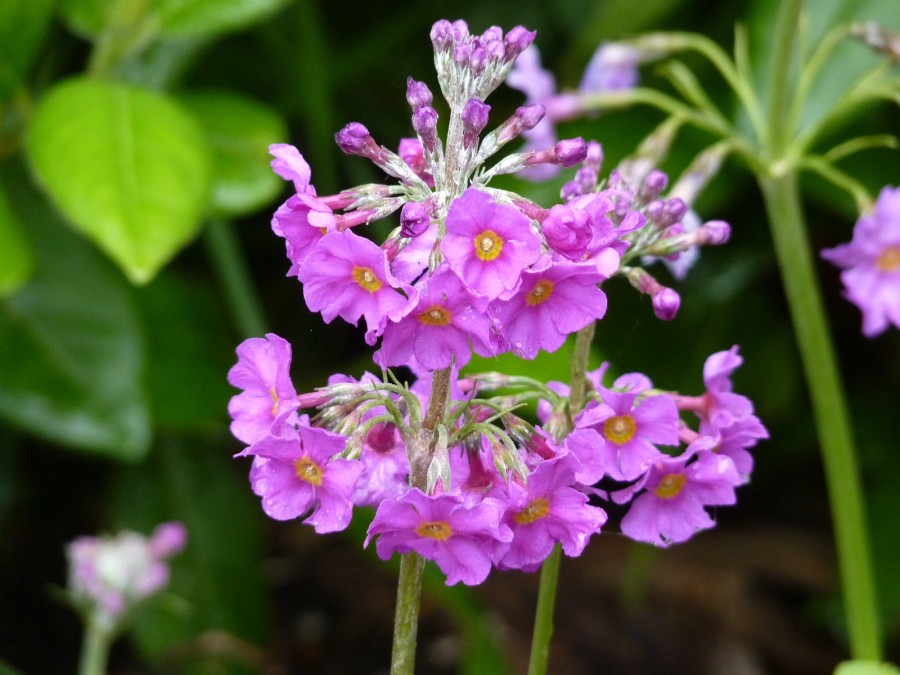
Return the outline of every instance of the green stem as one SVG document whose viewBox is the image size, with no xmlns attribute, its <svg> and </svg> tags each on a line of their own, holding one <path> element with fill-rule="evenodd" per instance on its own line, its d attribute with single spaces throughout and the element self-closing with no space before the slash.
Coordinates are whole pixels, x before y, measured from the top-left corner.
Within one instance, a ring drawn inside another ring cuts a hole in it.
<svg viewBox="0 0 900 675">
<path fill-rule="evenodd" d="M 413 552 L 401 556 L 394 627 L 391 669 L 391 675 L 410 675 L 414 674 L 418 621 L 422 583 L 422 574 L 425 560 Z"/>
<path fill-rule="evenodd" d="M 831 509 L 847 619 L 851 654 L 856 659 L 881 660 L 880 632 L 864 505 L 852 434 L 834 349 L 829 332 L 804 223 L 796 174 L 792 172 L 778 176 L 761 177 L 760 181 L 779 265 L 810 395 L 823 459 Z"/>
<path fill-rule="evenodd" d="M 114 633 L 109 628 L 90 618 L 86 623 L 78 671 L 78 675 L 105 675 L 108 656 Z"/>
<path fill-rule="evenodd" d="M 411 675 L 414 671 L 416 644 L 424 559 L 414 553 L 402 554 L 398 583 L 393 642 L 391 675 Z M 410 485 L 425 491 L 427 482 L 427 472 L 432 452 L 431 443 L 436 426 L 444 419 L 450 389 L 451 367 L 434 371 L 427 410 L 421 428 L 415 436 L 415 442 L 410 451 Z"/>
<path fill-rule="evenodd" d="M 529 662 L 528 675 L 546 675 L 553 629 L 553 619 L 561 558 L 561 546 L 557 544 L 542 565 Z M 574 418 L 584 405 L 587 388 L 586 374 L 596 325 L 592 323 L 577 332 L 571 363 L 569 407 L 571 418 Z M 566 433 L 574 427 L 570 419 L 569 428 Z"/>
<path fill-rule="evenodd" d="M 546 675 L 551 642 L 553 631 L 553 618 L 561 557 L 561 546 L 557 544 L 542 565 L 529 662 L 528 675 Z"/>
<path fill-rule="evenodd" d="M 260 336 L 265 332 L 266 326 L 248 269 L 230 222 L 220 218 L 212 218 L 206 229 L 206 241 L 209 257 L 218 277 L 232 315 L 233 320 L 240 334 L 245 337 Z"/>
</svg>

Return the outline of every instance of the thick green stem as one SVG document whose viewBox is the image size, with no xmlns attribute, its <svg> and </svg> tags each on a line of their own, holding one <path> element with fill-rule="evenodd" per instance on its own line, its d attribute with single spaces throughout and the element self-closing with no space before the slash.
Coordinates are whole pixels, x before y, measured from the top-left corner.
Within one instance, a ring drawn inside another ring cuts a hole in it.
<svg viewBox="0 0 900 675">
<path fill-rule="evenodd" d="M 538 597 L 529 662 L 528 675 L 546 675 L 551 642 L 553 631 L 553 619 L 561 558 L 561 545 L 556 544 L 552 552 L 542 564 Z"/>
<path fill-rule="evenodd" d="M 415 553 L 401 555 L 394 628 L 391 675 L 410 675 L 414 672 L 417 632 L 424 560 Z M 431 459 L 431 443 L 436 426 L 443 420 L 449 395 L 451 371 L 450 367 L 434 372 L 427 411 L 420 430 L 416 435 L 414 447 L 410 449 L 410 485 L 424 491 L 426 487 L 428 466 Z"/>
<path fill-rule="evenodd" d="M 796 175 L 792 173 L 759 178 L 761 185 L 776 252 L 814 412 L 828 488 L 847 619 L 851 654 L 856 659 L 881 660 L 879 623 L 865 512 L 850 423 L 835 354 L 828 327 L 804 224 Z"/>
<path fill-rule="evenodd" d="M 557 543 L 552 552 L 542 565 L 529 662 L 528 675 L 545 675 L 547 671 L 551 641 L 553 632 L 553 619 L 561 558 L 561 547 Z M 587 386 L 586 374 L 596 325 L 592 323 L 577 333 L 571 363 L 569 409 L 573 419 L 584 405 Z M 570 420 L 569 428 L 565 432 L 571 431 L 572 425 Z"/>
<path fill-rule="evenodd" d="M 105 675 L 108 655 L 112 643 L 113 633 L 109 628 L 90 618 L 86 623 L 78 672 L 79 675 Z"/>
<path fill-rule="evenodd" d="M 414 674 L 418 621 L 424 560 L 415 553 L 401 555 L 393 638 L 391 675 L 410 675 Z"/>
</svg>

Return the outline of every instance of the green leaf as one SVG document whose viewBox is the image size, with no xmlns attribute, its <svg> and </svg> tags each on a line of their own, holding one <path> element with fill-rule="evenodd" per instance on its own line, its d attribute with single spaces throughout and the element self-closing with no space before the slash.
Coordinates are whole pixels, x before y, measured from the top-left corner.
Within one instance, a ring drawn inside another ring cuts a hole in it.
<svg viewBox="0 0 900 675">
<path fill-rule="evenodd" d="M 63 226 L 23 176 L 12 176 L 5 171 L 2 179 L 10 186 L 10 201 L 20 218 L 25 214 L 36 251 L 36 273 L 29 283 L 9 299 L 0 301 L 0 417 L 35 434 L 67 447 L 123 460 L 133 460 L 143 456 L 149 447 L 150 433 L 146 404 L 140 382 L 143 360 L 140 326 L 125 282 L 93 249 Z"/>
<path fill-rule="evenodd" d="M 226 2 L 219 0 L 153 0 L 154 12 L 158 17 L 161 33 L 173 36 L 185 36 L 210 35 L 239 29 L 266 18 L 287 4 L 291 0 L 230 0 Z"/>
<path fill-rule="evenodd" d="M 139 648 L 149 657 L 161 659 L 176 646 L 180 654 L 201 661 L 192 669 L 173 668 L 171 662 L 161 672 L 233 672 L 234 668 L 224 669 L 232 659 L 253 654 L 266 635 L 267 596 L 262 573 L 264 515 L 245 478 L 250 463 L 241 464 L 231 458 L 231 449 L 211 449 L 176 441 L 166 441 L 143 465 L 122 469 L 111 505 L 117 525 L 149 534 L 158 523 L 178 519 L 188 528 L 188 547 L 173 560 L 171 582 L 165 594 L 137 615 L 133 633 Z M 205 649 L 201 639 L 214 637 L 221 650 Z"/>
<path fill-rule="evenodd" d="M 900 669 L 891 664 L 874 661 L 867 661 L 855 660 L 840 663 L 834 672 L 834 675 L 900 675 Z"/>
<path fill-rule="evenodd" d="M 207 91 L 188 94 L 181 100 L 195 116 L 205 130 L 214 158 L 212 198 L 213 208 L 223 215 L 242 215 L 255 211 L 275 198 L 282 190 L 283 182 L 270 168 L 267 150 L 269 144 L 283 141 L 287 136 L 286 125 L 276 111 L 254 100 L 228 91 Z"/>
<path fill-rule="evenodd" d="M 79 78 L 57 85 L 40 101 L 30 127 L 28 153 L 35 172 L 58 207 L 78 230 L 86 235 L 115 261 L 133 283 L 145 283 L 198 233 L 207 202 L 210 172 L 209 150 L 202 131 L 194 120 L 177 102 L 166 96 L 129 85 Z"/>
<path fill-rule="evenodd" d="M 4 187 L 0 183 L 0 298 L 7 297 L 24 283 L 32 273 L 34 264 L 33 253 L 30 245 L 22 231 L 21 223 L 11 209 L 8 203 Z"/>
<path fill-rule="evenodd" d="M 3 0 L 0 16 L 0 101 L 6 99 L 9 94 L 21 86 L 45 36 L 52 14 L 52 0 Z"/>
</svg>

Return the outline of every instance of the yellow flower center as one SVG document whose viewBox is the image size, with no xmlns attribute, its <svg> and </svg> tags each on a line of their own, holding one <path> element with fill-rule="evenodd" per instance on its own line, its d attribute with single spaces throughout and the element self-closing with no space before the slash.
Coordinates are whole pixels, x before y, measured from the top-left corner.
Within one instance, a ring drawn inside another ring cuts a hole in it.
<svg viewBox="0 0 900 675">
<path fill-rule="evenodd" d="M 516 523 L 523 525 L 532 523 L 546 516 L 549 511 L 549 502 L 544 498 L 537 498 L 531 502 L 521 511 L 515 514 L 514 519 Z"/>
<path fill-rule="evenodd" d="M 308 457 L 301 457 L 294 462 L 294 466 L 296 474 L 300 479 L 309 483 L 315 487 L 321 487 L 323 480 L 323 475 L 321 467 Z"/>
<path fill-rule="evenodd" d="M 900 269 L 900 246 L 895 245 L 886 247 L 881 253 L 876 261 L 876 265 L 879 270 L 883 272 L 893 272 Z"/>
<path fill-rule="evenodd" d="M 666 474 L 654 490 L 656 495 L 663 499 L 672 499 L 680 493 L 687 480 L 685 474 Z"/>
<path fill-rule="evenodd" d="M 273 417 L 277 416 L 278 407 L 279 399 L 275 388 L 274 386 L 269 389 L 270 396 L 273 402 L 272 411 L 272 415 Z"/>
<path fill-rule="evenodd" d="M 546 280 L 542 280 L 537 283 L 533 289 L 526 297 L 526 303 L 530 306 L 535 306 L 544 302 L 552 295 L 554 287 L 553 282 Z"/>
<path fill-rule="evenodd" d="M 499 256 L 503 248 L 504 242 L 493 230 L 485 230 L 476 236 L 474 240 L 474 248 L 476 256 L 480 259 L 486 261 L 492 261 Z"/>
<path fill-rule="evenodd" d="M 450 537 L 453 533 L 452 529 L 448 523 L 441 521 L 424 522 L 418 526 L 415 531 L 420 536 L 437 540 L 438 541 L 444 541 Z"/>
<path fill-rule="evenodd" d="M 444 326 L 450 323 L 451 319 L 451 314 L 444 308 L 439 305 L 435 305 L 422 312 L 419 316 L 419 321 L 424 324 L 435 326 Z"/>
<path fill-rule="evenodd" d="M 608 418 L 604 423 L 603 430 L 603 434 L 606 439 L 617 445 L 622 445 L 628 442 L 634 437 L 636 430 L 636 425 L 634 419 L 631 415 L 619 415 Z"/>
<path fill-rule="evenodd" d="M 361 267 L 355 266 L 352 271 L 352 276 L 355 282 L 362 288 L 371 293 L 375 293 L 382 287 L 382 283 L 369 267 Z"/>
</svg>

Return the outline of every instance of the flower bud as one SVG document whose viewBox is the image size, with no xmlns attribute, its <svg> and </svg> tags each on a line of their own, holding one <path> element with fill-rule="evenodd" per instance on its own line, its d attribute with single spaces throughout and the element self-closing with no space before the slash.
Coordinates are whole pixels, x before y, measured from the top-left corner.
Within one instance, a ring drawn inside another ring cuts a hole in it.
<svg viewBox="0 0 900 675">
<path fill-rule="evenodd" d="M 475 98 L 471 98 L 466 103 L 462 110 L 461 117 L 463 124 L 463 143 L 464 147 L 469 148 L 474 147 L 482 130 L 486 127 L 488 121 L 490 106 Z"/>
<path fill-rule="evenodd" d="M 661 287 L 652 297 L 652 304 L 654 313 L 660 320 L 669 321 L 675 318 L 680 307 L 680 296 L 675 290 L 667 287 Z"/>
<path fill-rule="evenodd" d="M 714 220 L 703 224 L 699 230 L 698 244 L 707 245 L 720 245 L 724 244 L 729 240 L 731 232 L 731 227 L 726 221 Z"/>
<path fill-rule="evenodd" d="M 569 168 L 574 166 L 584 160 L 587 155 L 587 146 L 583 138 L 578 138 L 559 141 L 554 148 L 558 163 L 565 168 Z"/>
<path fill-rule="evenodd" d="M 363 124 L 356 122 L 351 122 L 335 134 L 335 139 L 339 147 L 345 154 L 365 156 L 368 145 L 371 139 L 370 131 Z"/>
<path fill-rule="evenodd" d="M 507 53 L 506 56 L 509 61 L 513 60 L 527 48 L 533 42 L 536 35 L 536 31 L 530 31 L 520 25 L 509 30 L 504 38 Z"/>
<path fill-rule="evenodd" d="M 432 153 L 436 150 L 438 142 L 437 129 L 437 123 L 438 115 L 434 108 L 428 105 L 423 105 L 416 109 L 412 118 L 412 124 L 414 129 L 421 139 L 423 145 L 427 151 Z"/>
<path fill-rule="evenodd" d="M 429 214 L 423 204 L 419 202 L 408 202 L 402 207 L 400 216 L 401 230 L 401 236 L 408 238 L 416 237 L 424 233 L 430 225 L 431 221 Z"/>
<path fill-rule="evenodd" d="M 407 78 L 407 90 L 406 97 L 409 104 L 414 111 L 418 108 L 424 105 L 431 105 L 433 98 L 432 93 L 425 83 L 415 80 L 411 77 Z"/>
</svg>

